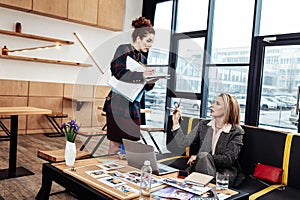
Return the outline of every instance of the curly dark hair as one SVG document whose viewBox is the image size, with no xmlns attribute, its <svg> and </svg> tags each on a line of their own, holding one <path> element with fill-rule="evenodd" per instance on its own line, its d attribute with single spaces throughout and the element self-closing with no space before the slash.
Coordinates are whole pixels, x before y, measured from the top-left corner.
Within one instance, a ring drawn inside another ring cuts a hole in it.
<svg viewBox="0 0 300 200">
<path fill-rule="evenodd" d="M 132 34 L 132 38 L 134 43 L 136 41 L 137 37 L 141 37 L 139 38 L 142 39 L 148 34 L 154 34 L 155 36 L 155 31 L 152 25 L 150 20 L 145 18 L 146 17 L 141 17 L 134 19 L 132 22 L 132 26 L 134 29 L 133 33 Z"/>
</svg>

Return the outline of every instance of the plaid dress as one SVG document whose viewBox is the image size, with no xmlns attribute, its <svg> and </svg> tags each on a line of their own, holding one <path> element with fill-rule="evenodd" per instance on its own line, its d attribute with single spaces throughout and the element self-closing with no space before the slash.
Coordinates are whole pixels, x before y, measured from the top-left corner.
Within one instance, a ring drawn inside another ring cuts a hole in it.
<svg viewBox="0 0 300 200">
<path fill-rule="evenodd" d="M 106 112 L 107 126 L 107 135 L 108 139 L 117 142 L 122 143 L 122 138 L 130 139 L 135 141 L 140 139 L 140 125 L 141 121 L 140 106 L 140 102 L 138 101 L 131 102 L 121 95 L 111 91 L 106 99 L 104 106 L 104 111 Z M 126 68 L 126 60 L 128 55 L 135 60 L 144 64 L 148 64 L 145 55 L 137 51 L 129 44 L 123 44 L 118 47 L 116 51 L 113 59 L 111 63 L 111 72 L 113 76 L 117 79 L 125 82 L 134 83 L 143 82 L 144 80 L 142 72 L 132 72 Z M 146 84 L 143 91 L 153 89 L 154 84 Z"/>
</svg>

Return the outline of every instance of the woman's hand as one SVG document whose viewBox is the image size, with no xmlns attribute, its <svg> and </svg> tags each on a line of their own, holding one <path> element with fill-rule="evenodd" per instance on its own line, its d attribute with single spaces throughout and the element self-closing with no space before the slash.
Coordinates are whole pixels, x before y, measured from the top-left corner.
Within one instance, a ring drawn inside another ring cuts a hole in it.
<svg viewBox="0 0 300 200">
<path fill-rule="evenodd" d="M 172 118 L 173 122 L 173 126 L 176 125 L 180 124 L 179 123 L 179 119 L 183 118 L 182 117 L 180 109 L 178 106 L 176 106 L 173 112 Z"/>
<path fill-rule="evenodd" d="M 143 73 L 144 78 L 146 78 L 150 76 L 154 75 L 154 69 L 151 67 L 146 67 L 145 71 Z"/>
<path fill-rule="evenodd" d="M 191 156 L 188 161 L 187 164 L 191 166 L 193 165 L 197 157 L 197 155 L 191 155 Z"/>
</svg>

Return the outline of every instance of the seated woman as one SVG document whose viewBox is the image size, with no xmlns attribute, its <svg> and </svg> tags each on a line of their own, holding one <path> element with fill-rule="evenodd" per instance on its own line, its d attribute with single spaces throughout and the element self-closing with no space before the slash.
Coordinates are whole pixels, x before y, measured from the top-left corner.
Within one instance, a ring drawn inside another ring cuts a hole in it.
<svg viewBox="0 0 300 200">
<path fill-rule="evenodd" d="M 238 185 L 242 181 L 244 177 L 240 170 L 237 159 L 242 147 L 244 131 L 240 125 L 240 108 L 238 103 L 235 98 L 228 94 L 222 93 L 216 98 L 211 106 L 210 116 L 214 119 L 206 120 L 201 120 L 195 128 L 191 131 L 189 135 L 184 135 L 180 127 L 179 122 L 181 115 L 179 108 L 175 109 L 172 117 L 173 125 L 172 129 L 174 138 L 180 147 L 185 147 L 190 146 L 190 154 L 191 156 L 187 163 L 187 164 L 191 166 L 191 170 L 211 175 L 215 177 L 216 172 L 225 172 L 229 174 L 229 185 L 232 186 Z"/>
</svg>

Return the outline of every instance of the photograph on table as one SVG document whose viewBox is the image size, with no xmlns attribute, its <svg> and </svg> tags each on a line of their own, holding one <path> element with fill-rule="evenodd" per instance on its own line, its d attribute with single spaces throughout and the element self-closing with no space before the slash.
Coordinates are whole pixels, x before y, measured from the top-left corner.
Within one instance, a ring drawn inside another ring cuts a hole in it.
<svg viewBox="0 0 300 200">
<path fill-rule="evenodd" d="M 101 178 L 107 176 L 108 176 L 108 175 L 105 170 L 92 170 L 90 171 L 86 171 L 86 173 L 94 178 L 99 179 L 97 178 Z"/>
<path fill-rule="evenodd" d="M 135 194 L 140 192 L 138 190 L 131 187 L 127 185 L 122 185 L 115 187 L 115 188 L 120 191 L 126 195 Z"/>
<path fill-rule="evenodd" d="M 106 164 L 102 164 L 96 165 L 99 167 L 103 169 L 104 170 L 112 170 L 122 168 L 125 166 L 115 163 L 108 163 Z"/>
<path fill-rule="evenodd" d="M 98 179 L 96 179 L 103 183 L 111 187 L 115 187 L 119 186 L 124 185 L 127 183 L 123 181 L 119 178 L 113 177 L 109 176 L 111 177 L 106 177 Z"/>
</svg>

